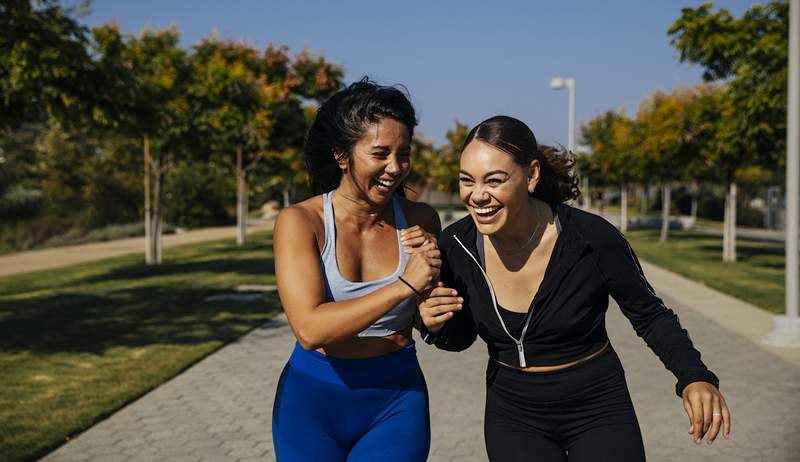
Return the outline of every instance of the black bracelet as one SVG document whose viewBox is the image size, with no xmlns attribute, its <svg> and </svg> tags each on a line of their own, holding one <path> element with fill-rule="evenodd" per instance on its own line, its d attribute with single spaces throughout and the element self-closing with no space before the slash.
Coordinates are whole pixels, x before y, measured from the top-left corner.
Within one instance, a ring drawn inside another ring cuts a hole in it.
<svg viewBox="0 0 800 462">
<path fill-rule="evenodd" d="M 414 293 L 418 298 L 422 298 L 422 294 L 415 289 L 412 285 L 402 278 L 402 276 L 398 276 L 398 280 L 400 281 L 409 287 Z"/>
</svg>

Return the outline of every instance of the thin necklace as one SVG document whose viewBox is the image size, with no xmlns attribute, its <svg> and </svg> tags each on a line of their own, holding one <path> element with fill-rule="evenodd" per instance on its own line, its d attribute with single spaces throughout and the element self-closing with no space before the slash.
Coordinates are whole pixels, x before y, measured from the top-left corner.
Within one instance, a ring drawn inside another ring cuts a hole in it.
<svg viewBox="0 0 800 462">
<path fill-rule="evenodd" d="M 490 239 L 495 249 L 499 250 L 505 253 L 512 253 L 519 252 L 526 249 L 528 245 L 532 242 L 534 238 L 538 233 L 542 225 L 543 221 L 540 221 L 535 228 L 527 241 L 522 245 L 514 250 L 507 250 L 498 245 L 497 239 L 490 236 Z"/>
</svg>

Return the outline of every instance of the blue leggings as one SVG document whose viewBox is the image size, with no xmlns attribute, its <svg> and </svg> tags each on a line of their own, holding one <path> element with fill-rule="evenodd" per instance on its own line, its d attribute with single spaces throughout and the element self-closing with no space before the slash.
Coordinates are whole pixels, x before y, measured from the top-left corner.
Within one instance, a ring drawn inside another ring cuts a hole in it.
<svg viewBox="0 0 800 462">
<path fill-rule="evenodd" d="M 272 428 L 276 457 L 279 462 L 310 461 L 330 462 L 341 461 L 421 462 L 427 459 L 430 443 L 430 426 L 427 388 L 417 360 L 414 344 L 388 355 L 365 359 L 344 359 L 328 357 L 315 351 L 305 351 L 297 344 L 279 380 L 273 411 Z"/>
</svg>

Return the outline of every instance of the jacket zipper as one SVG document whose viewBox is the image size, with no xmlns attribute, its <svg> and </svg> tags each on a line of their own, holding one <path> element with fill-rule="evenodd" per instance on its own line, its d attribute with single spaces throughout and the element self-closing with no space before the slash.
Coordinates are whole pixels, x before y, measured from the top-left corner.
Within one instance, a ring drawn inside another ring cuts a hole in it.
<svg viewBox="0 0 800 462">
<path fill-rule="evenodd" d="M 507 336 L 513 340 L 517 347 L 520 368 L 524 368 L 527 367 L 524 351 L 523 340 L 528 328 L 533 309 L 530 309 L 526 317 L 524 326 L 519 339 L 513 337 L 508 330 L 499 312 L 495 292 L 486 272 L 484 270 L 476 258 L 459 239 L 457 236 L 453 235 L 454 238 L 470 257 L 479 269 L 485 280 L 489 289 L 494 309 L 501 326 L 505 332 Z"/>
</svg>

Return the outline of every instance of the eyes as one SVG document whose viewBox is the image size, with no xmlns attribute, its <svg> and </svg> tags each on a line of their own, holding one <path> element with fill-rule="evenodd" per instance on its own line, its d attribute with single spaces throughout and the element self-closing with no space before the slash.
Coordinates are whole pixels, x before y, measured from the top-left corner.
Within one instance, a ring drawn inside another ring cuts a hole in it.
<svg viewBox="0 0 800 462">
<path fill-rule="evenodd" d="M 397 152 L 397 157 L 399 162 L 405 162 L 409 160 L 411 156 L 410 150 L 402 150 Z M 371 153 L 372 157 L 383 160 L 387 159 L 391 155 L 390 151 L 375 151 Z"/>
<path fill-rule="evenodd" d="M 497 187 L 503 184 L 508 178 L 498 178 L 494 177 L 488 179 L 483 182 L 491 187 Z M 471 186 L 475 184 L 475 180 L 469 177 L 463 176 L 459 177 L 459 181 L 462 185 L 467 186 Z"/>
</svg>

